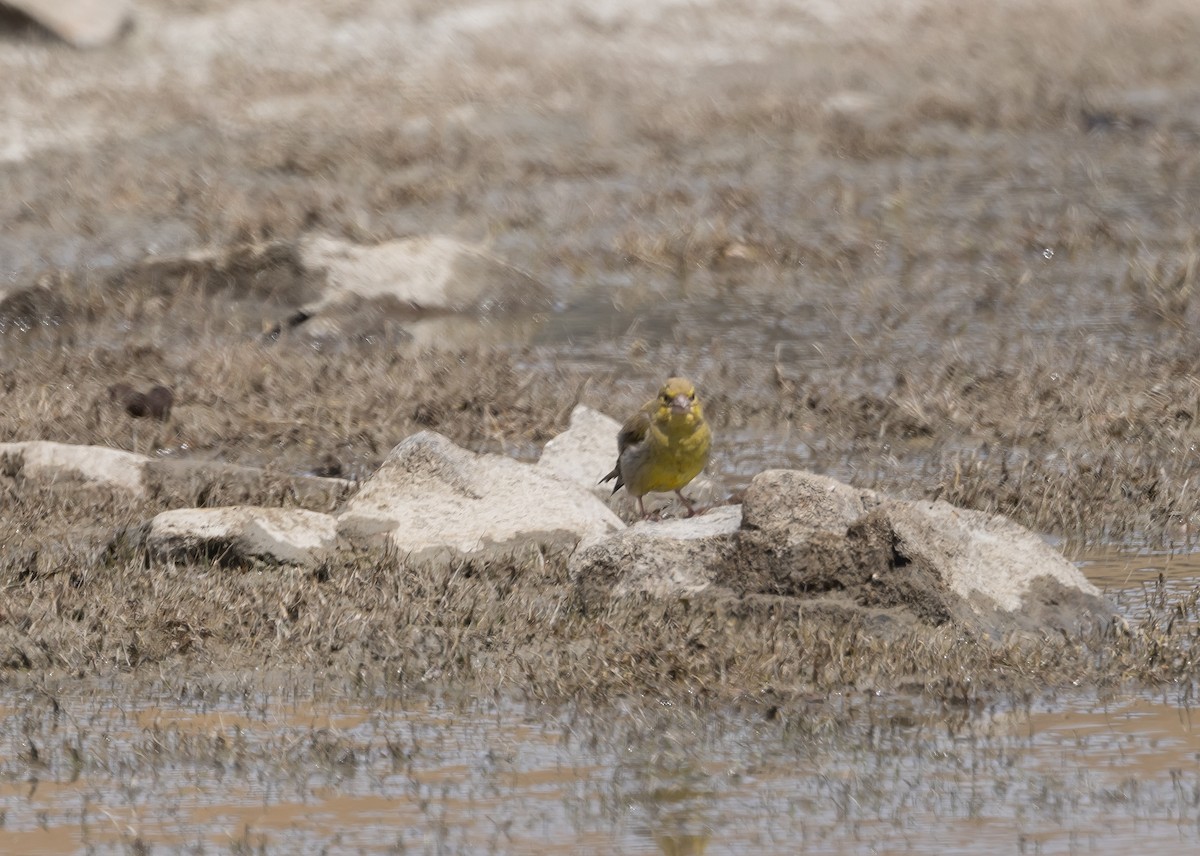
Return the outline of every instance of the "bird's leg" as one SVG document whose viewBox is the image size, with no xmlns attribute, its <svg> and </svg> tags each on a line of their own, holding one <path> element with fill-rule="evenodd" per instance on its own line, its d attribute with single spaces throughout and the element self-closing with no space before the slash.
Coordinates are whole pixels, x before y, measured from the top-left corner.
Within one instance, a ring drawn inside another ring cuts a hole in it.
<svg viewBox="0 0 1200 856">
<path fill-rule="evenodd" d="M 639 511 L 640 515 L 643 520 L 648 519 L 649 515 L 646 511 L 644 507 L 643 497 L 638 495 L 637 499 Z"/>
<path fill-rule="evenodd" d="M 692 517 L 697 513 L 693 502 L 683 495 L 680 488 L 675 491 L 675 492 L 688 511 L 687 516 L 688 518 Z"/>
</svg>

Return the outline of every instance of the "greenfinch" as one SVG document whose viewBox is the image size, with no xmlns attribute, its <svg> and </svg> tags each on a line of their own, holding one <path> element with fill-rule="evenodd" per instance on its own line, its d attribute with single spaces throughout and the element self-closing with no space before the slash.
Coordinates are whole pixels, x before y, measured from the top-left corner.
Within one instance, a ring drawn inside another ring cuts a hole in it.
<svg viewBox="0 0 1200 856">
<path fill-rule="evenodd" d="M 667 380 L 655 398 L 650 400 L 625 422 L 618 434 L 618 459 L 614 468 L 600 483 L 616 479 L 613 494 L 623 486 L 637 501 L 642 518 L 648 517 L 643 501 L 645 493 L 674 491 L 687 508 L 689 518 L 697 511 L 692 503 L 680 491 L 701 472 L 708 462 L 712 436 L 693 384 L 685 378 L 673 377 Z"/>
</svg>

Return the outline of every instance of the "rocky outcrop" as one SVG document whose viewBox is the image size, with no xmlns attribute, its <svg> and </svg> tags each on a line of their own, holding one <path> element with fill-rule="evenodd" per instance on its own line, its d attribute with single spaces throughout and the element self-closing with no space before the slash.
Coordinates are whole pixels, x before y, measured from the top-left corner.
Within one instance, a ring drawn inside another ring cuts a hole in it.
<svg viewBox="0 0 1200 856">
<path fill-rule="evenodd" d="M 443 561 L 572 550 L 581 539 L 623 529 L 621 521 L 588 490 L 541 468 L 496 455 L 480 455 L 461 448 L 437 433 L 421 432 L 396 445 L 380 468 L 349 501 L 337 520 L 340 534 L 352 541 L 384 544 L 415 561 Z"/>
<path fill-rule="evenodd" d="M 199 552 L 232 560 L 259 559 L 291 564 L 311 564 L 330 555 L 340 534 L 349 546 L 379 547 L 397 551 L 415 561 L 442 561 L 570 552 L 582 538 L 618 531 L 624 524 L 588 490 L 539 467 L 496 455 L 480 455 L 458 447 L 441 435 L 425 432 L 408 438 L 394 449 L 377 472 L 344 504 L 336 518 L 317 513 L 338 508 L 354 485 L 341 479 L 292 476 L 216 462 L 154 459 L 121 450 L 43 442 L 0 444 L 0 474 L 12 479 L 17 491 L 23 482 L 84 482 L 160 506 L 191 506 L 157 514 L 144 535 L 155 556 L 170 556 Z M 266 506 L 300 506 L 308 511 Z"/>
<path fill-rule="evenodd" d="M 162 558 L 200 555 L 230 563 L 257 561 L 306 566 L 317 565 L 334 555 L 338 547 L 383 549 L 398 552 L 410 562 L 433 563 L 570 552 L 582 538 L 611 534 L 624 526 L 590 491 L 535 466 L 494 455 L 479 455 L 459 447 L 440 435 L 425 431 L 401 442 L 336 516 L 296 509 L 266 508 L 237 503 L 239 496 L 264 496 L 266 474 L 249 468 L 184 462 L 154 462 L 147 470 L 151 497 L 175 501 L 197 491 L 206 504 L 220 507 L 178 509 L 157 514 L 141 534 L 152 555 Z M 296 486 L 309 491 L 302 497 L 288 492 L 277 496 L 280 503 L 303 499 L 323 508 L 342 491 L 340 479 L 295 479 Z"/>
<path fill-rule="evenodd" d="M 1019 632 L 1070 632 L 1114 619 L 1114 612 L 1078 569 L 1035 534 L 1002 517 L 938 502 L 906 502 L 803 471 L 769 470 L 756 476 L 745 492 L 743 505 L 714 508 L 696 518 L 637 523 L 628 529 L 595 493 L 594 472 L 607 466 L 615 423 L 595 411 L 578 409 L 567 432 L 550 443 L 537 466 L 460 448 L 441 435 L 423 431 L 396 445 L 377 472 L 331 515 L 353 485 L 337 479 L 276 476 L 258 470 L 208 462 L 154 461 L 124 451 L 39 442 L 0 444 L 0 474 L 12 480 L 72 480 L 101 485 L 162 505 L 208 506 L 158 513 L 147 526 L 144 540 L 155 557 L 200 555 L 237 562 L 264 561 L 310 567 L 335 558 L 340 550 L 381 549 L 397 553 L 408 564 L 568 556 L 568 571 L 586 609 L 599 612 L 625 597 L 718 598 L 840 620 L 861 619 L 876 627 L 953 626 L 986 637 Z M 262 507 L 305 505 L 309 510 Z"/>
<path fill-rule="evenodd" d="M 534 323 L 534 312 L 550 308 L 550 292 L 543 284 L 485 249 L 444 235 L 417 236 L 366 246 L 322 235 L 310 235 L 297 240 L 251 243 L 223 248 L 203 248 L 172 256 L 150 257 L 112 273 L 110 280 L 128 287 L 131 282 L 167 294 L 184 287 L 259 303 L 266 318 L 277 322 L 268 326 L 271 337 L 292 329 L 313 339 L 371 336 L 401 339 L 409 336 L 431 345 L 457 333 L 457 321 L 484 314 L 495 315 L 506 335 Z M 27 290 L 29 294 L 13 307 L 24 319 L 35 314 L 24 305 L 37 296 L 44 304 L 53 294 Z M 468 334 L 473 341 L 488 334 L 476 321 Z"/>
<path fill-rule="evenodd" d="M 697 532 L 683 549 L 660 524 L 632 528 L 627 533 L 590 541 L 572 557 L 571 572 L 586 602 L 592 606 L 639 591 L 678 598 L 709 590 L 747 598 L 792 598 L 799 614 L 806 610 L 937 626 L 951 623 L 980 634 L 996 636 L 1016 631 L 1070 631 L 1115 618 L 1113 610 L 1077 568 L 1035 534 L 1002 517 L 934 502 L 906 502 L 851 487 L 813 473 L 775 470 L 759 474 L 746 492 L 739 525 L 731 532 L 727 521 L 710 533 Z"/>
<path fill-rule="evenodd" d="M 319 236 L 308 237 L 298 245 L 299 260 L 306 277 L 314 286 L 318 296 L 298 308 L 277 330 L 287 328 L 316 341 L 361 338 L 411 341 L 417 346 L 435 346 L 451 341 L 478 343 L 495 336 L 499 342 L 526 339 L 539 322 L 537 312 L 549 308 L 549 292 L 542 284 L 485 250 L 445 236 L 430 235 L 365 246 Z M 478 315 L 490 315 L 489 325 L 480 325 Z"/>
</svg>

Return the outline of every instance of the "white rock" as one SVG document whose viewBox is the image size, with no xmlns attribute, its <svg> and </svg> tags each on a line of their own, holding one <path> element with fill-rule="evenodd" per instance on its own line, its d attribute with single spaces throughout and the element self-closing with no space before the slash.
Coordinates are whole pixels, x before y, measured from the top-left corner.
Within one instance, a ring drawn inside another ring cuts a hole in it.
<svg viewBox="0 0 1200 856">
<path fill-rule="evenodd" d="M 482 249 L 445 236 L 428 236 L 396 240 L 373 246 L 364 246 L 315 235 L 305 240 L 300 248 L 302 264 L 311 273 L 323 273 L 326 279 L 325 292 L 320 298 L 303 308 L 304 313 L 314 315 L 353 298 L 391 298 L 416 310 L 473 311 L 545 301 L 548 293 L 540 283 Z"/>
<path fill-rule="evenodd" d="M 3 0 L 0 4 L 19 10 L 73 46 L 80 48 L 98 47 L 112 41 L 122 30 L 131 18 L 133 8 L 128 0 Z"/>
<path fill-rule="evenodd" d="M 698 518 L 636 525 L 615 536 L 585 541 L 570 561 L 571 574 L 590 609 L 610 598 L 641 592 L 661 597 L 684 596 L 708 589 L 752 596 L 783 597 L 876 618 L 890 615 L 937 625 L 947 621 L 997 637 L 1010 632 L 1065 632 L 1114 619 L 1115 613 L 1080 571 L 1034 533 L 1000 516 L 934 503 L 895 500 L 809 472 L 776 470 L 761 473 L 751 482 L 740 509 L 717 509 Z"/>
<path fill-rule="evenodd" d="M 808 472 L 775 470 L 758 474 L 745 494 L 743 531 L 740 537 L 742 568 L 765 574 L 765 588 L 795 593 L 837 591 L 866 606 L 908 609 L 921 616 L 940 615 L 995 634 L 1018 628 L 1027 630 L 1077 628 L 1115 615 L 1080 571 L 1034 533 L 1001 516 L 955 507 L 943 502 L 912 502 L 896 500 Z"/>
<path fill-rule="evenodd" d="M 850 525 L 880 503 L 881 499 L 874 491 L 859 489 L 822 475 L 800 470 L 766 470 L 755 476 L 744 496 L 745 528 L 760 530 L 788 545 L 802 541 L 815 531 L 824 531 L 843 536 Z"/>
<path fill-rule="evenodd" d="M 971 603 L 977 603 L 976 596 L 983 595 L 999 609 L 1010 612 L 1023 608 L 1034 581 L 1049 578 L 1064 587 L 1099 597 L 1100 591 L 1089 582 L 1080 570 L 1034 533 L 1001 516 L 953 506 L 944 502 L 894 502 L 886 504 L 885 512 L 900 541 L 895 549 L 907 556 L 923 560 L 936 570 L 955 593 Z"/>
<path fill-rule="evenodd" d="M 348 502 L 339 517 L 339 533 L 353 539 L 382 539 L 405 556 L 425 560 L 451 560 L 458 557 L 485 558 L 536 550 L 572 549 L 583 538 L 622 529 L 623 523 L 588 490 L 536 466 L 495 455 L 479 455 L 456 446 L 446 438 L 433 432 L 421 432 L 396 445 L 380 468 Z"/>
<path fill-rule="evenodd" d="M 690 518 L 638 523 L 618 533 L 590 538 L 582 543 L 569 561 L 569 573 L 584 594 L 585 602 L 595 604 L 608 597 L 620 597 L 636 593 L 646 593 L 662 597 L 687 595 L 707 588 L 721 564 L 729 560 L 735 548 L 735 537 L 742 520 L 742 506 L 726 506 Z"/>
<path fill-rule="evenodd" d="M 617 421 L 585 405 L 577 405 L 572 412 L 568 429 L 545 444 L 538 465 L 579 484 L 605 499 L 612 493 L 611 483 L 602 486 L 599 481 L 613 468 L 617 455 L 617 435 L 621 426 Z"/>
<path fill-rule="evenodd" d="M 287 509 L 244 506 L 179 509 L 160 513 L 151 520 L 146 544 L 152 554 L 162 557 L 185 556 L 203 551 L 238 559 L 254 559 L 300 566 L 315 566 L 331 555 L 337 541 L 336 520 L 331 515 L 299 509 Z"/>
<path fill-rule="evenodd" d="M 108 447 L 75 445 L 44 441 L 28 441 L 0 444 L 0 456 L 15 459 L 17 469 L 23 478 L 44 481 L 75 480 L 88 482 L 128 492 L 137 496 L 145 495 L 144 468 L 150 459 L 141 455 Z"/>
</svg>

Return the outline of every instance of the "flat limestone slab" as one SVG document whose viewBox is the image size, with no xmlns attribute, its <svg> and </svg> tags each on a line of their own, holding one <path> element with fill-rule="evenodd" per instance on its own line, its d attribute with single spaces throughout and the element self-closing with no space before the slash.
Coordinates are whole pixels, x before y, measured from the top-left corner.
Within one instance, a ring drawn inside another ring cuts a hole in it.
<svg viewBox="0 0 1200 856">
<path fill-rule="evenodd" d="M 299 566 L 316 566 L 331 555 L 337 542 L 336 521 L 331 515 L 304 510 L 243 506 L 178 509 L 157 514 L 150 522 L 147 540 L 148 551 L 161 558 L 182 557 L 204 552 L 230 559 L 252 559 Z"/>
<path fill-rule="evenodd" d="M 20 473 L 22 478 L 41 481 L 74 480 L 84 481 L 127 492 L 140 497 L 146 493 L 143 477 L 144 467 L 151 459 L 135 453 L 101 446 L 74 445 L 47 441 L 26 441 L 0 444 L 0 458 L 9 458 L 9 468 Z"/>
<path fill-rule="evenodd" d="M 327 283 L 324 295 L 303 310 L 314 315 L 355 297 L 366 299 L 391 298 L 414 309 L 456 312 L 485 310 L 547 301 L 548 293 L 545 287 L 529 276 L 482 249 L 446 236 L 431 235 L 396 240 L 376 245 L 360 245 L 324 236 L 309 237 L 300 244 L 300 260 L 309 272 L 323 272 Z"/>
<path fill-rule="evenodd" d="M 459 447 L 435 432 L 420 432 L 397 444 L 379 469 L 348 502 L 338 518 L 339 534 L 354 540 L 381 540 L 407 557 L 422 559 L 480 558 L 507 555 L 528 550 L 571 550 L 581 539 L 621 530 L 624 524 L 588 490 L 536 466 L 495 455 L 479 455 Z"/>
</svg>

